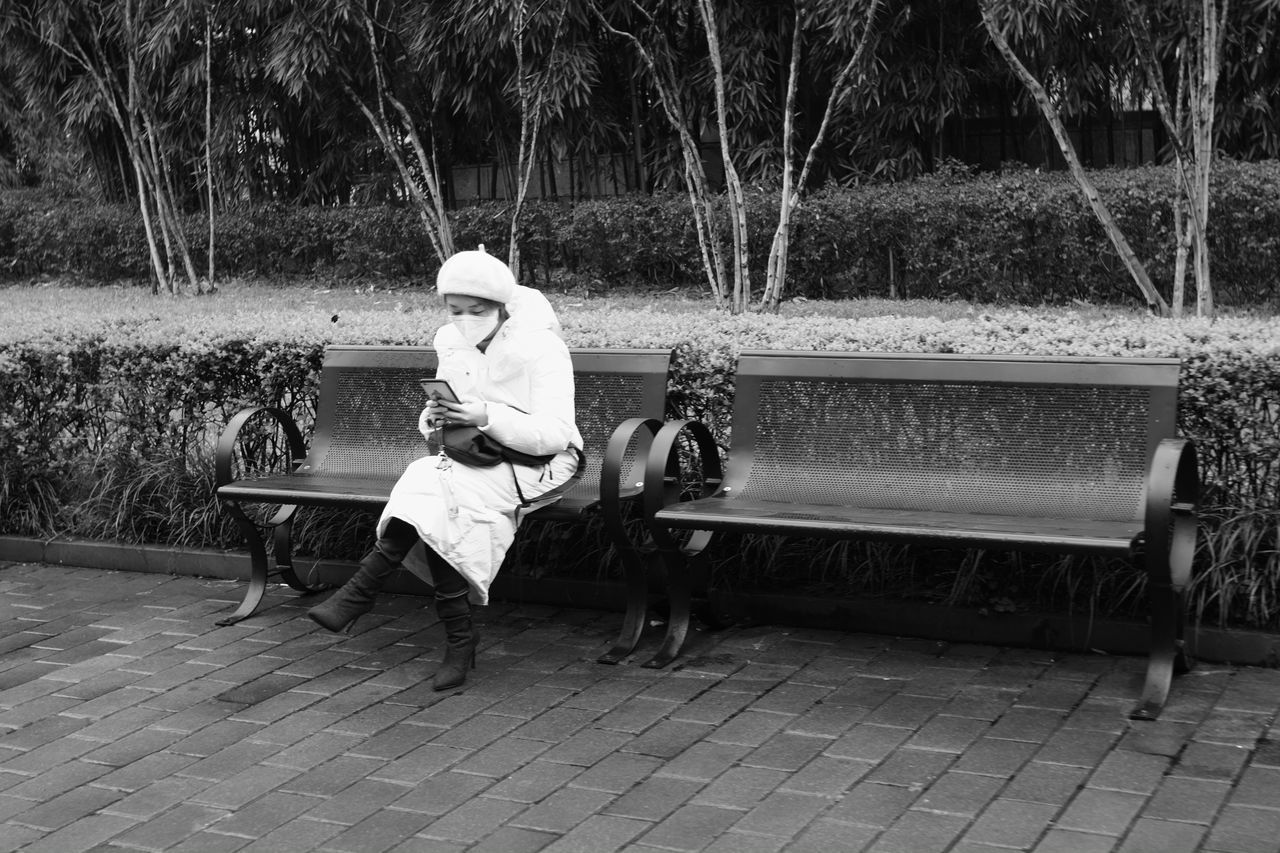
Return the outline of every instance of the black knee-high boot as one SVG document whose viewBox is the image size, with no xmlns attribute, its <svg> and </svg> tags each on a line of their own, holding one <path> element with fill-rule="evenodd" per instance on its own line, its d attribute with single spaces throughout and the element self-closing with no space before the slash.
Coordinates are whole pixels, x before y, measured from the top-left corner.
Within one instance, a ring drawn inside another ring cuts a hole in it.
<svg viewBox="0 0 1280 853">
<path fill-rule="evenodd" d="M 444 658 L 433 679 L 433 690 L 440 691 L 463 685 L 469 670 L 475 668 L 476 648 L 480 638 L 473 624 L 471 605 L 468 599 L 469 591 L 465 589 L 450 595 L 437 591 L 435 599 L 438 614 L 445 628 L 446 639 Z"/>
<path fill-rule="evenodd" d="M 378 594 L 418 538 L 416 529 L 394 517 L 389 523 L 386 531 L 374 547 L 361 561 L 358 571 L 326 601 L 308 610 L 307 616 L 331 632 L 350 631 L 358 618 L 371 610 Z"/>
<path fill-rule="evenodd" d="M 436 585 L 435 594 L 437 613 L 445 629 L 446 638 L 444 658 L 433 679 L 433 687 L 437 692 L 462 685 L 465 681 L 469 670 L 474 668 L 479 635 L 475 628 L 469 599 L 470 585 L 454 568 L 428 548 L 428 558 Z"/>
</svg>

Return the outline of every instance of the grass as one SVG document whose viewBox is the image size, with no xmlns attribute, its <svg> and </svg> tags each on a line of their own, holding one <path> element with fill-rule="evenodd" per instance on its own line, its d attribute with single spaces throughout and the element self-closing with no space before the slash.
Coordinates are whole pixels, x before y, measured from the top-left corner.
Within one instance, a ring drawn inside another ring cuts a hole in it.
<svg viewBox="0 0 1280 853">
<path fill-rule="evenodd" d="M 301 311 L 395 313 L 435 312 L 439 304 L 434 289 L 415 282 L 374 282 L 333 279 L 290 279 L 258 280 L 237 278 L 222 282 L 214 295 L 154 296 L 147 287 L 125 283 L 90 286 L 67 280 L 13 282 L 0 286 L 0 301 L 7 305 L 20 305 L 34 317 L 59 318 L 66 315 L 71 301 L 77 312 L 108 319 L 161 313 L 194 318 L 233 313 L 278 313 L 283 316 Z M 929 317 L 945 320 L 956 319 L 1009 309 L 1005 306 L 957 301 L 884 299 L 814 300 L 801 298 L 782 303 L 778 316 L 852 318 L 886 316 Z M 643 311 L 662 314 L 687 315 L 716 311 L 711 297 L 682 290 L 647 290 L 623 287 L 616 293 L 584 293 L 579 289 L 543 290 L 559 314 L 599 311 Z M 1064 311 L 1096 317 L 1145 316 L 1140 307 L 1074 305 L 1067 307 L 1042 306 L 1031 310 L 1052 314 Z"/>
</svg>

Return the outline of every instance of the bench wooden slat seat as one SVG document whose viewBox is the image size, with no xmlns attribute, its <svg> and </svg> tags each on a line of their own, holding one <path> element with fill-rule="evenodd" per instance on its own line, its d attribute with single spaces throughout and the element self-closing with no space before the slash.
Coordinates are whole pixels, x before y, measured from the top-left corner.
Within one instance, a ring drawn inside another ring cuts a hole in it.
<svg viewBox="0 0 1280 853">
<path fill-rule="evenodd" d="M 1188 666 L 1182 643 L 1183 601 L 1196 541 L 1197 466 L 1193 444 L 1174 436 L 1179 362 L 1173 359 L 1052 358 L 966 355 L 749 351 L 739 357 L 727 463 L 706 425 L 686 420 L 666 424 L 654 441 L 647 466 L 645 512 L 668 575 L 674 609 L 687 607 L 695 565 L 716 532 L 731 531 L 825 538 L 862 538 L 950 546 L 1126 556 L 1147 573 L 1153 631 L 1148 671 L 1136 718 L 1155 718 L 1167 696 L 1173 672 Z M 683 442 L 693 442 L 701 459 L 702 479 L 690 496 L 679 466 Z"/>
<path fill-rule="evenodd" d="M 291 525 L 299 507 L 343 507 L 379 513 L 407 464 L 430 453 L 416 425 L 425 398 L 417 380 L 434 375 L 438 359 L 430 347 L 396 346 L 329 346 L 325 350 L 315 424 L 309 448 L 292 418 L 278 410 L 258 406 L 238 413 L 220 436 L 216 460 L 218 500 L 244 533 L 251 553 L 251 573 L 245 598 L 235 611 L 217 622 L 230 625 L 253 614 L 262 602 L 268 578 L 274 575 L 298 591 L 311 592 L 324 588 L 298 576 L 292 565 Z M 640 499 L 646 452 L 663 419 L 671 351 L 646 349 L 572 349 L 578 425 L 587 446 L 584 474 L 557 503 L 535 510 L 529 520 L 584 520 L 598 513 L 625 570 L 627 607 L 619 640 L 600 661 L 615 664 L 634 650 L 645 624 L 649 571 L 623 522 L 623 505 Z M 252 477 L 233 470 L 240 441 L 254 434 L 244 426 L 256 418 L 273 418 L 286 437 L 293 471 Z M 257 523 L 244 511 L 244 504 L 282 505 L 271 518 Z M 273 543 L 275 570 L 268 565 L 267 538 Z"/>
</svg>

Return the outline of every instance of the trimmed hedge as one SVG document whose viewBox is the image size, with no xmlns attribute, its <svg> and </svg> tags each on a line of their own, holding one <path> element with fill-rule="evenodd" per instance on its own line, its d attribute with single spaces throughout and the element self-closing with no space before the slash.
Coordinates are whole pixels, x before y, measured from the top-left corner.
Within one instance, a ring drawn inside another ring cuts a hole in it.
<svg viewBox="0 0 1280 853">
<path fill-rule="evenodd" d="M 408 303 L 391 310 L 345 311 L 337 323 L 323 305 L 293 305 L 292 317 L 257 306 L 237 306 L 227 297 L 165 304 L 151 311 L 105 306 L 84 320 L 50 313 L 19 315 L 0 334 L 0 533 L 47 537 L 62 535 L 191 546 L 242 548 L 237 532 L 215 511 L 211 448 L 232 413 L 247 405 L 277 405 L 309 427 L 316 405 L 318 372 L 325 343 L 420 343 L 429 341 L 440 317 Z M 1280 379 L 1280 322 L 1273 320 L 1174 321 L 1005 311 L 949 320 L 891 316 L 851 318 L 665 312 L 660 304 L 649 310 L 560 308 L 566 338 L 572 346 L 674 346 L 678 355 L 669 390 L 673 416 L 699 417 L 723 429 L 731 403 L 734 359 L 745 348 L 1096 355 L 1175 356 L 1184 360 L 1178 430 L 1198 441 L 1205 484 L 1204 545 L 1198 559 L 1193 605 L 1199 617 L 1235 625 L 1280 628 Z M 303 552 L 339 557 L 357 556 L 368 534 L 322 516 L 298 529 Z M 785 563 L 736 546 L 722 555 L 721 581 L 741 585 L 777 583 Z M 825 581 L 843 590 L 858 584 L 865 563 L 846 550 L 792 561 L 806 571 L 820 564 Z M 1096 583 L 1121 591 L 1096 594 L 1101 611 L 1133 606 L 1143 583 L 1115 567 L 1093 570 Z M 1007 593 L 1008 579 L 994 566 L 985 588 L 1000 599 Z M 566 549 L 584 560 L 582 546 Z"/>
<path fill-rule="evenodd" d="M 885 296 L 1025 304 L 1140 303 L 1135 287 L 1068 174 L 1021 170 L 988 175 L 942 173 L 910 182 L 829 189 L 815 193 L 795 212 L 787 295 L 815 298 Z M 621 283 L 705 290 L 698 244 L 684 195 L 529 202 L 519 239 L 526 268 L 542 287 L 569 284 L 598 292 Z M 437 266 L 415 213 L 400 207 L 307 208 L 271 204 L 218 216 L 217 269 L 223 277 L 289 274 L 430 278 Z M 136 210 L 129 207 L 48 201 L 29 191 L 0 193 L 0 269 L 15 277 L 70 276 L 95 282 L 149 276 L 146 248 Z M 1224 306 L 1280 306 L 1280 161 L 1248 164 L 1223 161 L 1214 167 L 1211 230 L 1216 298 Z M 1172 215 L 1173 175 L 1168 166 L 1092 172 L 1093 179 L 1157 285 L 1169 296 L 1175 252 Z M 489 202 L 450 213 L 458 246 L 486 243 L 494 253 L 506 251 L 508 206 Z M 760 289 L 776 214 L 776 194 L 755 188 L 748 193 L 753 283 Z M 207 220 L 195 215 L 186 222 L 198 269 L 206 267 Z"/>
</svg>

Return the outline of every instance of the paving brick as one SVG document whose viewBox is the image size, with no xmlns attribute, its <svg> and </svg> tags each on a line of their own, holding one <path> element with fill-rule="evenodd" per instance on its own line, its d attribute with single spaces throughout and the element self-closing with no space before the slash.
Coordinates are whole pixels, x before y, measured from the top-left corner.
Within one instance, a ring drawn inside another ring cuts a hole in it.
<svg viewBox="0 0 1280 853">
<path fill-rule="evenodd" d="M 568 782 L 581 773 L 582 769 L 571 765 L 559 764 L 541 761 L 533 761 L 490 787 L 485 791 L 485 796 L 531 804 L 539 801 L 565 786 Z"/>
<path fill-rule="evenodd" d="M 1007 711 L 995 721 L 986 735 L 990 737 L 1031 742 L 1043 744 L 1061 727 L 1066 715 L 1063 711 L 1030 707 L 1015 706 Z"/>
<path fill-rule="evenodd" d="M 150 820 L 187 801 L 209 786 L 209 781 L 175 776 L 156 779 L 115 803 L 103 809 L 105 813 L 133 818 L 139 820 Z"/>
<path fill-rule="evenodd" d="M 162 730 L 148 727 L 124 736 L 113 742 L 105 745 L 98 741 L 89 741 L 95 744 L 95 748 L 84 755 L 84 760 L 116 767 L 122 767 L 163 750 L 173 751 L 170 747 L 183 738 L 182 733 Z"/>
<path fill-rule="evenodd" d="M 606 814 L 640 819 L 655 822 L 662 820 L 694 798 L 705 786 L 698 781 L 652 777 L 642 781 L 604 810 Z"/>
<path fill-rule="evenodd" d="M 577 732 L 541 754 L 543 760 L 588 767 L 615 752 L 631 739 L 629 734 L 592 727 Z"/>
<path fill-rule="evenodd" d="M 370 778 L 407 785 L 418 784 L 433 775 L 457 764 L 467 758 L 469 751 L 464 749 L 432 743 L 427 743 L 392 761 L 370 774 Z"/>
<path fill-rule="evenodd" d="M 730 768 L 704 788 L 694 797 L 693 803 L 745 810 L 751 809 L 781 785 L 787 777 L 787 771 L 751 766 Z"/>
<path fill-rule="evenodd" d="M 51 800 L 13 815 L 9 822 L 19 825 L 49 831 L 55 830 L 96 813 L 125 796 L 123 792 L 86 786 L 67 792 Z"/>
<path fill-rule="evenodd" d="M 1146 796 L 1120 791 L 1085 788 L 1076 795 L 1056 821 L 1058 828 L 1118 836 L 1124 833 L 1146 802 Z"/>
<path fill-rule="evenodd" d="M 1143 810 L 1144 817 L 1160 820 L 1170 820 L 1204 824 L 1208 824 L 1214 819 L 1225 800 L 1231 787 L 1228 782 L 1170 776 L 1163 780 Z"/>
<path fill-rule="evenodd" d="M 593 815 L 602 811 L 617 798 L 612 793 L 587 789 L 569 787 L 556 792 L 512 819 L 510 825 L 551 833 L 558 836 L 567 833 Z"/>
<path fill-rule="evenodd" d="M 724 744 L 705 741 L 701 741 L 690 746 L 677 756 L 665 762 L 657 775 L 707 782 L 717 777 L 736 764 L 751 751 L 750 747 L 734 744 Z"/>
<path fill-rule="evenodd" d="M 667 850 L 686 851 L 700 851 L 741 818 L 741 813 L 731 809 L 699 805 L 688 805 L 680 808 L 638 839 L 644 843 Z"/>
<path fill-rule="evenodd" d="M 833 742 L 828 738 L 808 736 L 781 731 L 741 760 L 746 765 L 784 771 L 795 771 L 826 750 Z"/>
<path fill-rule="evenodd" d="M 538 715 L 513 731 L 514 737 L 546 741 L 550 743 L 560 743 L 590 725 L 600 716 L 599 712 L 573 708 L 553 708 Z"/>
<path fill-rule="evenodd" d="M 1118 750 L 1109 754 L 1089 779 L 1089 786 L 1146 794 L 1152 793 L 1169 768 L 1170 760 L 1163 756 L 1142 754 L 1123 750 Z"/>
<path fill-rule="evenodd" d="M 965 827 L 968 821 L 962 817 L 944 814 L 940 815 L 909 811 L 876 839 L 869 849 L 873 853 L 941 853 L 949 848 Z"/>
<path fill-rule="evenodd" d="M 1252 806 L 1280 808 L 1280 768 L 1250 767 L 1245 770 L 1229 797 L 1230 804 L 1234 806 Z"/>
<path fill-rule="evenodd" d="M 1146 853 L 1151 850 L 1160 853 L 1194 853 L 1202 849 L 1201 844 L 1205 834 L 1205 827 L 1190 824 L 1144 817 L 1138 820 L 1119 848 L 1119 853 Z"/>
<path fill-rule="evenodd" d="M 818 756 L 788 778 L 780 787 L 780 791 L 785 791 L 803 794 L 814 794 L 827 797 L 839 797 L 855 783 L 866 776 L 875 766 L 874 762 L 856 759 L 844 759 L 825 756 Z"/>
<path fill-rule="evenodd" d="M 159 779 L 165 779 L 198 760 L 194 757 L 177 755 L 169 752 L 160 752 L 144 757 L 103 775 L 94 780 L 89 784 L 99 787 L 131 793 L 144 787 Z"/>
<path fill-rule="evenodd" d="M 648 729 L 668 716 L 675 707 L 673 702 L 637 696 L 599 718 L 596 724 L 601 728 L 638 734 Z"/>
<path fill-rule="evenodd" d="M 991 802 L 964 834 L 963 841 L 1006 848 L 1029 849 L 1050 826 L 1059 810 L 1059 806 L 1000 798 Z"/>
<path fill-rule="evenodd" d="M 705 853 L 776 853 L 781 850 L 787 845 L 788 839 L 783 837 L 753 834 L 737 831 L 732 827 L 705 849 Z"/>
<path fill-rule="evenodd" d="M 712 688 L 702 693 L 692 700 L 673 710 L 669 716 L 671 720 L 719 725 L 735 715 L 750 704 L 756 698 L 753 694 Z"/>
<path fill-rule="evenodd" d="M 174 752 L 182 756 L 194 756 L 198 758 L 207 758 L 227 748 L 246 741 L 260 727 L 247 722 L 237 722 L 225 720 L 217 722 L 193 733 L 178 739 L 169 745 L 169 752 Z M 173 729 L 159 729 L 172 734 Z"/>
<path fill-rule="evenodd" d="M 828 817 L 845 822 L 884 829 L 893 823 L 919 797 L 919 792 L 906 788 L 863 781 L 857 784 L 826 813 Z"/>
<path fill-rule="evenodd" d="M 114 837 L 113 841 L 125 846 L 129 846 L 150 850 L 165 850 L 170 849 L 225 816 L 227 811 L 210 807 L 190 804 L 182 804 Z"/>
<path fill-rule="evenodd" d="M 958 754 L 964 752 L 975 740 L 990 731 L 990 723 L 986 720 L 942 714 L 934 716 L 917 729 L 905 743 L 907 747 Z"/>
<path fill-rule="evenodd" d="M 369 779 L 363 779 L 343 789 L 336 795 L 321 802 L 305 814 L 306 818 L 347 825 L 354 825 L 380 809 L 401 798 L 407 791 L 407 786 Z"/>
<path fill-rule="evenodd" d="M 631 841 L 651 827 L 648 822 L 622 817 L 603 815 L 594 815 L 544 849 L 545 853 L 609 853 L 613 851 L 626 849 Z"/>
<path fill-rule="evenodd" d="M 976 816 L 994 799 L 1004 786 L 1004 780 L 996 777 L 960 772 L 946 772 L 931 783 L 912 807 L 925 811 L 971 817 Z"/>
<path fill-rule="evenodd" d="M 635 738 L 622 748 L 623 752 L 635 753 L 667 759 L 672 758 L 711 733 L 714 729 L 710 724 L 683 722 L 669 720 L 658 723 L 641 735 Z"/>
<path fill-rule="evenodd" d="M 20 848 L 25 853 L 67 853 L 71 851 L 90 850 L 118 838 L 136 825 L 131 819 L 112 815 L 91 815 L 82 820 L 77 821 Z"/>
<path fill-rule="evenodd" d="M 1035 849 L 1037 853 L 1108 853 L 1116 848 L 1117 840 L 1111 836 L 1091 834 L 1074 830 L 1063 830 L 1054 828 L 1048 831 Z"/>
<path fill-rule="evenodd" d="M 910 787 L 918 790 L 928 786 L 944 772 L 955 761 L 955 756 L 947 753 L 901 748 L 889 756 L 867 777 L 867 781 Z"/>
<path fill-rule="evenodd" d="M 752 710 L 759 711 L 800 715 L 810 710 L 833 691 L 832 687 L 781 681 L 771 688 L 763 695 L 755 694 L 749 704 Z M 730 689 L 734 686 L 732 682 L 727 682 L 724 689 Z"/>
<path fill-rule="evenodd" d="M 104 765 L 93 764 L 83 761 L 74 761 L 54 766 L 36 775 L 21 774 L 23 781 L 8 787 L 4 792 L 9 796 L 43 802 L 95 780 L 107 774 L 112 769 Z"/>
<path fill-rule="evenodd" d="M 473 843 L 493 832 L 525 808 L 524 804 L 512 801 L 479 796 L 465 802 L 443 816 L 435 819 L 418 834 L 428 838 Z"/>
<path fill-rule="evenodd" d="M 836 851 L 843 853 L 862 853 L 882 830 L 877 827 L 854 825 L 830 819 L 820 818 L 810 824 L 801 835 L 785 848 L 790 853 L 832 853 Z"/>
<path fill-rule="evenodd" d="M 1230 781 L 1239 775 L 1250 756 L 1250 751 L 1246 747 L 1229 744 L 1209 743 L 1196 741 L 1188 744 L 1179 756 L 1171 772 L 1175 775 L 1203 779 Z"/>
<path fill-rule="evenodd" d="M 799 715 L 788 720 L 783 728 L 790 733 L 816 737 L 838 738 L 863 719 L 869 711 L 865 709 L 819 703 L 811 707 Z M 755 712 L 757 707 L 752 705 L 749 710 Z"/>
<path fill-rule="evenodd" d="M 507 826 L 500 829 L 468 848 L 469 853 L 534 853 L 543 849 L 555 841 L 559 836 L 554 833 L 531 829 Z"/>
<path fill-rule="evenodd" d="M 193 802 L 234 810 L 241 808 L 299 775 L 298 771 L 287 768 L 256 765 L 247 768 L 225 780 L 202 790 L 199 794 L 192 798 Z"/>
<path fill-rule="evenodd" d="M 1115 746 L 1118 737 L 1115 733 L 1103 731 L 1068 729 L 1058 729 L 1035 754 L 1035 760 L 1050 763 L 1056 763 L 1089 768 L 1098 766 Z"/>
<path fill-rule="evenodd" d="M 249 840 L 261 838 L 280 826 L 298 817 L 318 804 L 316 797 L 272 791 L 260 796 L 207 828 L 206 832 L 230 835 Z"/>
<path fill-rule="evenodd" d="M 864 724 L 859 724 L 844 735 L 831 743 L 823 754 L 837 758 L 850 758 L 874 761 L 881 761 L 891 754 L 914 733 L 911 728 Z"/>
<path fill-rule="evenodd" d="M 261 838 L 241 848 L 242 853 L 309 853 L 322 848 L 326 842 L 346 829 L 345 825 L 311 820 L 304 817 L 291 820 L 275 829 Z"/>
<path fill-rule="evenodd" d="M 1086 769 L 1057 764 L 1051 764 L 1034 761 L 1027 765 L 1012 778 L 1003 795 L 1009 798 L 1055 805 L 1065 805 L 1083 785 L 1088 774 Z"/>
<path fill-rule="evenodd" d="M 913 728 L 918 728 L 943 709 L 947 703 L 945 699 L 903 693 L 891 696 L 868 713 L 863 719 L 864 723 Z"/>
<path fill-rule="evenodd" d="M 617 753 L 604 759 L 575 778 L 571 784 L 572 786 L 620 794 L 628 790 L 639 781 L 651 775 L 663 765 L 662 761 L 653 757 L 621 753 Z"/>
<path fill-rule="evenodd" d="M 789 839 L 802 832 L 807 825 L 831 806 L 831 800 L 826 797 L 810 794 L 804 794 L 788 791 L 775 790 L 754 805 L 731 829 L 736 833 L 772 836 L 781 839 Z"/>
<path fill-rule="evenodd" d="M 377 853 L 390 849 L 407 837 L 413 836 L 434 819 L 430 816 L 415 812 L 384 809 L 373 814 L 324 843 L 324 850 L 343 851 L 347 853 Z"/>
<path fill-rule="evenodd" d="M 785 729 L 791 719 L 788 715 L 745 710 L 717 727 L 705 737 L 708 740 L 719 743 L 745 745 L 755 747 L 763 743 L 779 731 Z"/>
<path fill-rule="evenodd" d="M 1228 710 L 1216 707 L 1197 727 L 1196 740 L 1252 747 L 1263 734 L 1271 717 L 1266 714 Z"/>
<path fill-rule="evenodd" d="M 487 746 L 520 726 L 521 718 L 482 713 L 454 727 L 435 738 L 432 742 L 440 745 L 471 749 L 479 749 Z"/>
<path fill-rule="evenodd" d="M 280 787 L 282 791 L 325 797 L 333 796 L 355 783 L 382 769 L 383 763 L 377 759 L 337 756 L 292 779 Z"/>
<path fill-rule="evenodd" d="M 346 714 L 330 725 L 326 731 L 348 735 L 372 737 L 406 720 L 417 711 L 414 707 L 399 705 L 382 701 L 360 711 Z M 328 710 L 322 710 L 320 705 L 313 705 L 309 710 L 314 713 L 337 717 L 341 712 L 335 707 Z M 419 728 L 419 738 L 423 741 L 429 740 L 435 734 L 431 730 Z"/>
<path fill-rule="evenodd" d="M 414 811 L 437 817 L 450 811 L 476 796 L 493 784 L 493 780 L 485 777 L 452 771 L 445 771 L 430 777 L 417 785 L 408 786 L 402 796 L 389 804 L 390 808 Z"/>
</svg>

